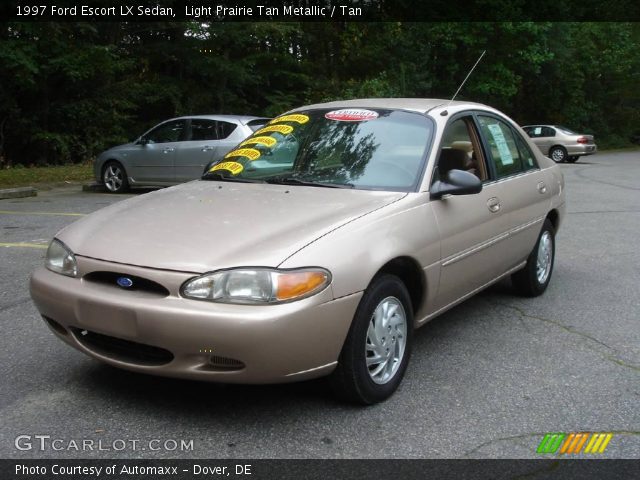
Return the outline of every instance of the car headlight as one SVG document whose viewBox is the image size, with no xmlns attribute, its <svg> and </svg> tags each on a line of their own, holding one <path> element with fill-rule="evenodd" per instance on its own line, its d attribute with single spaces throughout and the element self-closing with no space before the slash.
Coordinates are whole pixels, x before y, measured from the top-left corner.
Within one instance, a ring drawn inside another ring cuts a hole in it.
<svg viewBox="0 0 640 480">
<path fill-rule="evenodd" d="M 325 288 L 330 282 L 331 277 L 328 271 L 318 268 L 309 268 L 293 270 L 259 269 L 240 268 L 209 273 L 189 280 L 182 285 L 181 292 L 184 297 L 223 303 L 252 304 L 272 304 L 301 299 L 317 293 Z"/>
<path fill-rule="evenodd" d="M 77 262 L 74 254 L 66 245 L 57 239 L 53 239 L 50 244 L 47 251 L 45 263 L 46 268 L 57 273 L 72 277 L 76 277 L 78 272 L 77 267 Z"/>
</svg>

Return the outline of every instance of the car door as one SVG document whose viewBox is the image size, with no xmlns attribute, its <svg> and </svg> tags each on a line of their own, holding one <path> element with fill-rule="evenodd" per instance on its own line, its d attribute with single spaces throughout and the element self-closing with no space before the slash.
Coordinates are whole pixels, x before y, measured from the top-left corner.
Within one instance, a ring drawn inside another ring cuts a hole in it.
<svg viewBox="0 0 640 480">
<path fill-rule="evenodd" d="M 537 144 L 543 154 L 548 156 L 551 147 L 556 144 L 556 130 L 550 127 L 542 126 L 541 129 Z"/>
<path fill-rule="evenodd" d="M 482 287 L 494 279 L 504 271 L 505 265 L 502 241 L 506 238 L 509 225 L 502 204 L 504 186 L 493 178 L 487 162 L 487 155 L 472 114 L 468 112 L 453 117 L 447 124 L 440 147 L 438 162 L 433 181 L 444 175 L 445 171 L 453 168 L 466 170 L 477 175 L 483 183 L 483 190 L 477 194 L 463 195 L 448 195 L 431 202 L 432 208 L 437 221 L 441 242 L 440 279 L 435 301 L 435 311 L 444 308 L 462 297 Z"/>
<path fill-rule="evenodd" d="M 176 181 L 181 182 L 187 181 L 198 178 L 202 175 L 205 166 L 214 159 L 220 156 L 221 134 L 220 122 L 213 119 L 193 118 L 189 122 L 188 129 L 188 133 L 185 141 L 181 143 L 177 150 L 175 160 L 175 169 Z"/>
<path fill-rule="evenodd" d="M 171 183 L 175 182 L 174 163 L 176 151 L 185 133 L 186 122 L 183 118 L 165 122 L 157 126 L 142 136 L 136 143 L 135 149 L 129 153 L 131 165 L 131 175 L 137 183 Z"/>
<path fill-rule="evenodd" d="M 508 236 L 503 242 L 503 258 L 508 261 L 503 269 L 508 270 L 515 267 L 526 259 L 534 246 L 546 215 L 550 209 L 552 191 L 551 184 L 552 180 L 547 172 L 541 171 L 533 153 L 520 133 L 506 120 L 491 114 L 478 114 L 477 119 L 482 137 L 489 148 L 490 165 L 494 171 L 497 182 L 502 185 L 502 207 L 507 217 L 509 227 Z"/>
</svg>

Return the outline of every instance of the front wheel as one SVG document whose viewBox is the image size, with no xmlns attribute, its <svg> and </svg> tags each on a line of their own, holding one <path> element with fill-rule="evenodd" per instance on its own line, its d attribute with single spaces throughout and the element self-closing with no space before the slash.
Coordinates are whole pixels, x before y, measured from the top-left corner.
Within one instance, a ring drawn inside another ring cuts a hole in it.
<svg viewBox="0 0 640 480">
<path fill-rule="evenodd" d="M 122 193 L 128 190 L 129 184 L 125 169 L 119 162 L 113 161 L 109 161 L 104 166 L 102 178 L 105 186 L 110 193 Z"/>
<path fill-rule="evenodd" d="M 554 263 L 555 253 L 555 231 L 553 225 L 549 219 L 545 219 L 543 226 L 535 246 L 528 258 L 525 267 L 512 275 L 512 282 L 517 291 L 524 296 L 533 297 L 541 295 L 546 289 L 550 281 Z"/>
<path fill-rule="evenodd" d="M 549 152 L 549 156 L 554 162 L 559 163 L 563 162 L 564 161 L 569 157 L 565 148 L 561 146 L 556 146 L 552 148 L 551 148 Z"/>
<path fill-rule="evenodd" d="M 359 305 L 338 361 L 338 365 L 331 377 L 331 383 L 337 395 L 346 400 L 362 404 L 371 404 L 383 401 L 392 395 L 398 387 L 405 373 L 410 356 L 413 334 L 413 313 L 409 295 L 405 286 L 398 277 L 386 274 L 377 277 L 367 289 Z"/>
</svg>

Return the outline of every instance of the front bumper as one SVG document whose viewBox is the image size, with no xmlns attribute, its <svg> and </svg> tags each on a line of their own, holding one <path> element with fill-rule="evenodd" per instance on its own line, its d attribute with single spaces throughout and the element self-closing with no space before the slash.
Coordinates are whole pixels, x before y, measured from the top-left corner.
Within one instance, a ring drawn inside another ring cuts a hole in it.
<svg viewBox="0 0 640 480">
<path fill-rule="evenodd" d="M 58 337 L 73 347 L 108 364 L 134 371 L 166 376 L 235 383 L 274 383 L 294 381 L 326 375 L 334 369 L 362 292 L 334 300 L 330 287 L 316 295 L 299 301 L 279 305 L 261 306 L 220 304 L 181 298 L 178 291 L 184 281 L 196 275 L 188 273 L 171 272 L 111 263 L 78 256 L 79 278 L 71 278 L 40 268 L 32 276 L 30 285 L 32 298 L 51 329 Z M 165 287 L 168 295 L 152 291 L 125 290 L 115 285 L 88 280 L 87 273 L 112 272 L 148 279 Z"/>
</svg>

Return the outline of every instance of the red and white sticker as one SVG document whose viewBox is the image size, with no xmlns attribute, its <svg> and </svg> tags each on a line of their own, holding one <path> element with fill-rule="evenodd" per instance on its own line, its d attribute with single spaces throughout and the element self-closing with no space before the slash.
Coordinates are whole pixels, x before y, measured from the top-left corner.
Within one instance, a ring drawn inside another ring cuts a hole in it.
<svg viewBox="0 0 640 480">
<path fill-rule="evenodd" d="M 342 109 L 329 112 L 325 114 L 325 118 L 330 120 L 351 122 L 373 120 L 378 118 L 378 113 L 374 111 L 363 109 Z"/>
</svg>

